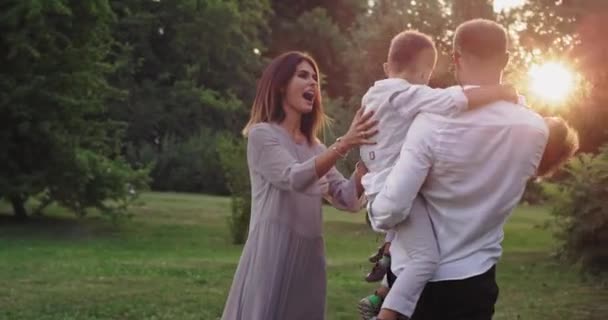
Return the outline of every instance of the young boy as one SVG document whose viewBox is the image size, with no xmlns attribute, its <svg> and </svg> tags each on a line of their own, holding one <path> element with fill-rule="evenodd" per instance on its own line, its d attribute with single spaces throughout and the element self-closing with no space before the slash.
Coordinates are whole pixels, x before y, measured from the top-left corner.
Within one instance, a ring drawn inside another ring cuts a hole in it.
<svg viewBox="0 0 608 320">
<path fill-rule="evenodd" d="M 485 105 L 498 100 L 518 101 L 517 93 L 511 86 L 493 85 L 464 90 L 460 87 L 452 87 L 445 89 L 433 89 L 427 86 L 436 64 L 437 54 L 435 46 L 430 37 L 417 31 L 404 31 L 393 38 L 390 45 L 387 62 L 383 66 L 387 78 L 376 82 L 363 97 L 362 104 L 367 111 L 373 110 L 378 121 L 379 132 L 376 138 L 377 145 L 360 147 L 360 158 L 370 172 L 361 179 L 367 199 L 371 202 L 383 187 L 391 168 L 398 159 L 401 147 L 412 121 L 419 112 L 426 112 L 450 116 Z M 409 222 L 416 224 L 415 229 L 429 236 L 423 240 L 428 243 L 428 248 L 412 257 L 412 264 L 417 264 L 417 268 L 434 268 L 439 259 L 437 245 L 429 218 L 420 217 Z M 378 281 L 384 277 L 390 265 L 390 242 L 394 235 L 393 230 L 386 233 L 385 243 L 370 260 L 377 263 L 366 278 L 367 282 Z M 370 319 L 379 312 L 382 302 L 388 291 L 386 282 L 375 294 L 362 299 L 359 303 L 359 311 L 363 319 Z M 400 288 L 400 292 L 407 292 L 412 300 L 417 300 L 423 287 L 429 279 L 418 278 L 405 288 Z M 389 277 L 388 283 L 395 281 Z"/>
</svg>

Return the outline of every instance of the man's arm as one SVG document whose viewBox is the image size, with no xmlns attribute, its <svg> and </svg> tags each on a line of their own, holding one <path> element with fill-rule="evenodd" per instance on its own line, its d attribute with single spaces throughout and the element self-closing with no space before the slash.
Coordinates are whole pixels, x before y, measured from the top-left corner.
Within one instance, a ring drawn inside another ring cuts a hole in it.
<svg viewBox="0 0 608 320">
<path fill-rule="evenodd" d="M 435 130 L 437 124 L 430 120 L 428 115 L 421 114 L 415 118 L 400 152 L 400 157 L 388 176 L 384 186 L 376 196 L 374 200 L 368 203 L 368 213 L 373 229 L 387 231 L 406 219 L 410 212 L 413 203 L 429 172 L 434 160 L 432 152 Z"/>
</svg>

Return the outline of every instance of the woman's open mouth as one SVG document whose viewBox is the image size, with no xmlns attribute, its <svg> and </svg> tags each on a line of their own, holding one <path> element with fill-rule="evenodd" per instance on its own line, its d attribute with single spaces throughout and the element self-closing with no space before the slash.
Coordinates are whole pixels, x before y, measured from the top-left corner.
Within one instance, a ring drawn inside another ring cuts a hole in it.
<svg viewBox="0 0 608 320">
<path fill-rule="evenodd" d="M 315 94 L 312 92 L 308 91 L 303 93 L 303 98 L 308 101 L 311 102 L 313 102 Z"/>
</svg>

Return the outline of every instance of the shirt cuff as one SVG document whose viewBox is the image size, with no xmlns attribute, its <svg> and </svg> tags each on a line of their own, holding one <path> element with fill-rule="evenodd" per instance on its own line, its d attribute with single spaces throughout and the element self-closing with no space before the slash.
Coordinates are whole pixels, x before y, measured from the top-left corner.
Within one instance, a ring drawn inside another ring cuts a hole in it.
<svg viewBox="0 0 608 320">
<path fill-rule="evenodd" d="M 415 309 L 416 305 L 416 301 L 410 301 L 404 297 L 399 295 L 394 285 L 389 292 L 389 293 L 385 299 L 382 304 L 382 308 L 392 310 L 401 314 L 408 317 L 411 317 Z"/>
<path fill-rule="evenodd" d="M 366 208 L 370 223 L 370 224 L 372 228 L 375 232 L 385 233 L 391 229 L 384 229 L 379 227 L 375 217 L 374 216 L 372 208 L 372 204 L 374 203 L 374 199 L 372 200 L 368 200 Z"/>
</svg>

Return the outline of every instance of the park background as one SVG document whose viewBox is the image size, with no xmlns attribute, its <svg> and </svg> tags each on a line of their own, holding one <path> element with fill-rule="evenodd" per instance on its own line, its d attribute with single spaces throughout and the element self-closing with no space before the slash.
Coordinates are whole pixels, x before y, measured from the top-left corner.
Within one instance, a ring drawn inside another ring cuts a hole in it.
<svg viewBox="0 0 608 320">
<path fill-rule="evenodd" d="M 505 254 L 497 270 L 501 291 L 495 319 L 608 319 L 608 147 L 604 147 L 608 141 L 608 0 L 85 0 L 5 0 L 0 3 L 0 310 L 0 319 L 219 319 L 246 234 L 249 210 L 249 184 L 241 130 L 246 122 L 260 72 L 272 57 L 287 50 L 307 51 L 318 61 L 322 75 L 323 104 L 333 120 L 322 138 L 329 143 L 345 132 L 365 90 L 376 80 L 383 78 L 382 68 L 392 36 L 411 27 L 434 36 L 441 54 L 431 86 L 444 87 L 455 84 L 450 64 L 450 44 L 454 28 L 465 20 L 481 17 L 496 20 L 509 30 L 511 61 L 504 80 L 515 85 L 537 112 L 564 116 L 579 132 L 581 147 L 577 157 L 551 179 L 530 182 L 522 203 L 506 226 Z M 365 224 L 364 213 L 348 214 L 325 208 L 325 229 L 328 263 L 328 319 L 356 319 L 356 302 L 374 289 L 362 279 L 371 266 L 365 260 L 381 240 Z M 337 166 L 346 174 L 354 168 L 355 153 Z"/>
</svg>

